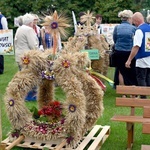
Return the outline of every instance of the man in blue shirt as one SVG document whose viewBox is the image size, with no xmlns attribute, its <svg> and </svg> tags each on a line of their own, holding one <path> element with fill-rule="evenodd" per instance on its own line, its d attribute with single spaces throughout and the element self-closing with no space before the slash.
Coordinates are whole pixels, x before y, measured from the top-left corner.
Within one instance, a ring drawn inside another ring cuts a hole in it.
<svg viewBox="0 0 150 150">
<path fill-rule="evenodd" d="M 4 15 L 1 14 L 1 11 L 0 13 L 0 30 L 8 29 L 8 25 L 7 20 Z M 4 70 L 4 56 L 2 55 L 0 55 L 0 74 L 3 74 Z"/>
</svg>

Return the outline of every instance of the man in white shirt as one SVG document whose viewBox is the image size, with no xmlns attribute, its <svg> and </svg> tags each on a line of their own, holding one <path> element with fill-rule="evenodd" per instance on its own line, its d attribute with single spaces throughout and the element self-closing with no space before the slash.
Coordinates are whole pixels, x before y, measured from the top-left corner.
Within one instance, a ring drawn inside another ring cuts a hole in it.
<svg viewBox="0 0 150 150">
<path fill-rule="evenodd" d="M 4 15 L 1 14 L 1 11 L 0 13 L 0 30 L 8 29 L 8 25 L 7 20 Z M 3 74 L 4 70 L 4 56 L 2 55 L 0 55 L 0 74 Z"/>
<path fill-rule="evenodd" d="M 134 57 L 136 58 L 136 76 L 138 83 L 139 86 L 150 86 L 150 46 L 149 48 L 150 44 L 149 40 L 150 38 L 150 26 L 146 23 L 144 22 L 144 18 L 142 14 L 140 12 L 136 12 L 132 17 L 132 20 L 134 24 L 138 27 L 135 33 L 134 40 L 133 48 L 132 49 L 129 57 L 125 65 L 127 68 L 131 68 L 130 67 L 131 62 Z"/>
</svg>

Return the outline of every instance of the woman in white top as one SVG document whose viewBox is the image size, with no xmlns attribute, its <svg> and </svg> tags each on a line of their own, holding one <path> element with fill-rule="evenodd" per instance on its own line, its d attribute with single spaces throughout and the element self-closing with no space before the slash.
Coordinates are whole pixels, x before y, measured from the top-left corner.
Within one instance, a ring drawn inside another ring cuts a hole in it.
<svg viewBox="0 0 150 150">
<path fill-rule="evenodd" d="M 16 32 L 14 41 L 15 51 L 15 58 L 17 63 L 19 63 L 21 55 L 26 51 L 37 49 L 38 49 L 39 43 L 38 39 L 35 32 L 33 28 L 33 23 L 34 19 L 33 15 L 29 14 L 25 14 L 22 19 L 23 23 L 23 25 L 18 28 Z"/>
</svg>

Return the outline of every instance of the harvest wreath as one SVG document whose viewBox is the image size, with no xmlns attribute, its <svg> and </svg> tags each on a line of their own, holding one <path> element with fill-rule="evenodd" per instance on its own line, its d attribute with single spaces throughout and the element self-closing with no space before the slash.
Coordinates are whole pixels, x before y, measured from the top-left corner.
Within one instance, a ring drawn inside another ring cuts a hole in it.
<svg viewBox="0 0 150 150">
<path fill-rule="evenodd" d="M 87 131 L 91 129 L 95 124 L 98 118 L 102 115 L 103 111 L 103 95 L 104 93 L 102 89 L 98 84 L 95 79 L 91 77 L 85 68 L 90 65 L 90 61 L 86 53 L 76 52 L 71 52 L 64 49 L 61 53 L 56 54 L 56 49 L 50 49 L 43 52 L 36 50 L 32 50 L 27 52 L 23 54 L 20 61 L 20 65 L 22 66 L 22 70 L 16 73 L 6 89 L 6 93 L 4 99 L 6 106 L 6 111 L 13 129 L 9 137 L 12 140 L 23 134 L 26 137 L 30 137 L 43 140 L 50 140 L 60 138 L 65 138 L 68 146 L 74 147 Z M 30 90 L 36 86 L 37 88 L 37 98 L 38 108 L 31 112 L 25 105 L 25 97 Z M 55 81 L 66 94 L 66 99 L 64 102 L 54 101 L 55 88 Z M 57 18 L 57 12 L 54 13 L 54 18 Z"/>
<path fill-rule="evenodd" d="M 14 130 L 25 136 L 29 136 L 35 138 L 44 140 L 48 140 L 55 139 L 61 137 L 66 138 L 68 143 L 72 146 L 76 145 L 77 143 L 83 136 L 88 130 L 90 130 L 102 113 L 103 111 L 103 91 L 94 79 L 84 69 L 89 61 L 87 54 L 78 52 L 73 54 L 71 53 L 62 53 L 57 59 L 53 61 L 52 66 L 49 62 L 48 55 L 50 51 L 42 52 L 34 50 L 24 54 L 23 58 L 28 58 L 28 63 L 24 63 L 22 58 L 22 70 L 16 73 L 16 74 L 9 84 L 6 90 L 5 100 L 7 113 L 10 121 Z M 38 86 L 38 93 L 37 100 L 39 109 L 38 116 L 28 110 L 25 105 L 24 99 L 26 95 L 34 86 Z M 66 94 L 66 101 L 63 103 L 54 100 L 54 80 L 61 87 Z M 52 71 L 54 75 L 54 78 L 49 80 L 43 77 L 43 70 Z M 47 116 L 46 121 L 40 120 L 40 116 Z M 12 136 L 17 135 L 13 132 Z M 64 64 L 65 61 L 68 65 Z"/>
</svg>

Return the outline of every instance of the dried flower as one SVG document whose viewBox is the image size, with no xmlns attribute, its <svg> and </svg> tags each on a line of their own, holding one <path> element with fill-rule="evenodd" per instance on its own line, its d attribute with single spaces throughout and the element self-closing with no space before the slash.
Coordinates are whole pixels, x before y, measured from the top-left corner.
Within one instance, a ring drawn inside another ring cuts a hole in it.
<svg viewBox="0 0 150 150">
<path fill-rule="evenodd" d="M 23 64 L 27 64 L 26 65 L 30 63 L 30 61 L 28 57 L 24 57 L 22 58 Z"/>
<path fill-rule="evenodd" d="M 52 22 L 51 24 L 51 28 L 54 29 L 58 28 L 58 23 L 56 22 Z"/>
<path fill-rule="evenodd" d="M 62 63 L 62 65 L 65 69 L 66 68 L 70 67 L 70 62 L 68 60 L 64 60 Z"/>
<path fill-rule="evenodd" d="M 72 104 L 70 104 L 69 107 L 69 111 L 71 112 L 75 112 L 76 110 L 76 106 Z"/>
<path fill-rule="evenodd" d="M 69 136 L 69 138 L 68 136 L 66 140 L 69 145 L 71 142 L 71 140 L 72 142 L 74 138 L 71 136 Z"/>
<path fill-rule="evenodd" d="M 9 101 L 9 106 L 14 106 L 14 101 L 15 100 L 11 99 Z"/>
<path fill-rule="evenodd" d="M 42 78 L 45 79 L 43 78 L 50 80 L 54 80 L 55 79 L 54 74 L 54 72 L 52 71 L 42 71 Z"/>
</svg>

